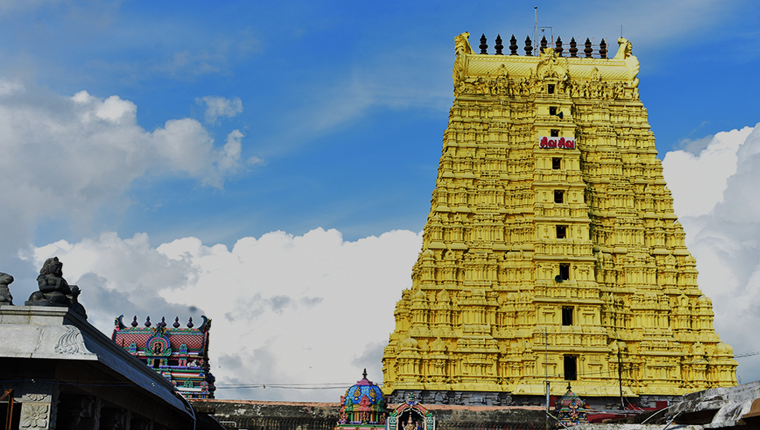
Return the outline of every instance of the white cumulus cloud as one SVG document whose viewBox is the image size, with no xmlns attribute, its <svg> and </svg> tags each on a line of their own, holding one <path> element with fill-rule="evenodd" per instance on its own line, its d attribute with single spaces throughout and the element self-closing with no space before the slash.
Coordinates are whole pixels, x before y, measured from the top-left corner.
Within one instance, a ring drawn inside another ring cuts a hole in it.
<svg viewBox="0 0 760 430">
<path fill-rule="evenodd" d="M 23 84 L 15 81 L 11 81 L 3 79 L 0 79 L 0 97 L 6 96 L 19 93 L 22 93 L 26 90 Z"/>
<path fill-rule="evenodd" d="M 152 248 L 145 233 L 123 240 L 112 232 L 76 243 L 59 242 L 37 248 L 29 258 L 39 267 L 46 258 L 56 255 L 64 262 L 64 276 L 83 290 L 80 300 L 86 308 L 92 323 L 108 335 L 112 332 L 114 317 L 125 313 L 125 322 L 136 314 L 142 323 L 149 312 L 154 322 L 164 316 L 171 322 L 178 315 L 183 322 L 191 315 L 197 322 L 201 312 L 212 319 L 211 344 L 211 365 L 219 386 L 244 383 L 300 383 L 304 384 L 351 383 L 359 379 L 363 368 L 367 368 L 371 379 L 380 382 L 382 349 L 394 327 L 393 311 L 401 291 L 411 285 L 411 269 L 421 245 L 421 234 L 405 231 L 395 231 L 350 242 L 344 241 L 340 232 L 318 228 L 300 236 L 293 236 L 280 231 L 268 233 L 259 238 L 243 237 L 230 249 L 223 245 L 206 246 L 194 237 L 180 239 Z M 342 390 L 287 391 L 277 390 L 238 391 L 220 388 L 217 394 L 220 398 L 301 399 L 336 401 Z"/>
<path fill-rule="evenodd" d="M 0 200 L 5 208 L 0 213 L 0 222 L 4 227 L 0 233 L 6 252 L 25 246 L 38 223 L 47 219 L 70 219 L 77 225 L 86 226 L 94 213 L 104 207 L 119 208 L 130 204 L 124 195 L 135 179 L 147 175 L 189 177 L 211 187 L 222 187 L 225 179 L 250 161 L 241 161 L 243 134 L 237 130 L 232 131 L 223 147 L 217 147 L 211 134 L 196 120 L 187 118 L 170 120 L 153 131 L 144 130 L 137 122 L 137 105 L 114 95 L 104 99 L 82 91 L 69 98 L 34 88 L 32 94 L 20 83 L 0 79 L 0 163 Z"/>
<path fill-rule="evenodd" d="M 742 129 L 718 133 L 710 138 L 706 147 L 698 155 L 682 150 L 668 152 L 663 160 L 664 174 L 668 186 L 674 194 L 678 196 L 674 201 L 674 207 L 676 214 L 682 214 L 691 216 L 706 214 L 723 198 L 727 179 L 736 172 L 737 162 L 737 150 L 753 130 L 750 126 Z"/>
<path fill-rule="evenodd" d="M 225 117 L 232 118 L 243 111 L 243 107 L 241 99 L 237 97 L 232 99 L 216 96 L 206 96 L 201 98 L 196 98 L 196 103 L 206 105 L 205 118 L 206 122 L 212 124 L 216 124 L 219 117 Z"/>
<path fill-rule="evenodd" d="M 667 153 L 663 163 L 665 178 L 672 191 L 676 212 L 686 231 L 687 246 L 697 260 L 700 289 L 712 299 L 715 313 L 715 326 L 723 341 L 733 346 L 736 353 L 760 352 L 760 331 L 747 329 L 760 325 L 760 313 L 756 312 L 760 304 L 760 198 L 758 198 L 757 185 L 760 181 L 760 125 L 714 135 L 705 149 L 695 156 L 679 151 Z M 745 382 L 760 379 L 760 359 L 755 356 L 739 359 L 739 376 Z"/>
</svg>

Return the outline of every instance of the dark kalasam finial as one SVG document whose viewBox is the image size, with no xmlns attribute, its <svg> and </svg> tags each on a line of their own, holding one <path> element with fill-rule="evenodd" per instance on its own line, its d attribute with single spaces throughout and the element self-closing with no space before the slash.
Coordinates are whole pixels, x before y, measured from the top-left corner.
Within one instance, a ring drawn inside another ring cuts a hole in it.
<svg viewBox="0 0 760 430">
<path fill-rule="evenodd" d="M 526 53 L 526 56 L 532 56 L 532 51 L 533 49 L 531 40 L 529 36 L 527 36 L 525 42 L 525 47 L 524 49 Z"/>
<path fill-rule="evenodd" d="M 144 322 L 145 327 L 150 327 L 151 325 L 150 317 L 148 315 L 146 318 L 145 324 Z"/>
<path fill-rule="evenodd" d="M 563 47 L 561 37 L 558 36 L 558 37 L 555 43 L 555 53 L 557 53 L 557 55 L 561 57 L 563 52 Z"/>
<path fill-rule="evenodd" d="M 586 58 L 592 58 L 593 48 L 592 50 L 592 45 L 589 39 L 590 38 L 587 38 L 585 43 L 585 47 L 584 52 Z"/>
<path fill-rule="evenodd" d="M 179 328 L 180 326 L 179 320 L 178 316 L 176 317 L 175 318 L 175 322 L 173 323 L 173 327 L 175 328 Z"/>
<path fill-rule="evenodd" d="M 480 39 L 480 44 L 479 46 L 480 50 L 480 54 L 487 54 L 487 50 L 488 46 L 486 42 L 487 42 L 486 36 L 483 33 Z"/>
<path fill-rule="evenodd" d="M 543 36 L 540 42 L 540 52 L 543 53 L 547 47 L 547 41 L 545 37 L 546 36 Z"/>
<path fill-rule="evenodd" d="M 365 367 L 363 373 L 363 378 L 366 379 L 367 377 L 367 372 Z"/>
<path fill-rule="evenodd" d="M 138 324 L 137 317 L 135 314 L 133 321 L 131 322 L 131 326 L 133 327 L 137 327 L 139 323 Z"/>
<path fill-rule="evenodd" d="M 495 46 L 496 55 L 503 55 L 502 52 L 504 46 L 502 44 L 502 39 L 499 34 L 495 40 L 496 43 Z"/>
<path fill-rule="evenodd" d="M 577 51 L 578 53 L 577 43 L 574 38 L 575 37 L 572 37 L 570 43 L 570 50 L 569 48 L 570 56 L 573 58 L 577 58 Z"/>
<path fill-rule="evenodd" d="M 599 52 L 600 58 L 605 59 L 607 58 L 607 44 L 603 38 L 600 43 L 600 47 Z"/>
<path fill-rule="evenodd" d="M 193 318 L 191 317 L 190 316 L 189 321 L 187 324 L 188 329 L 189 328 L 193 328 L 194 326 L 193 322 Z"/>
<path fill-rule="evenodd" d="M 518 49 L 517 41 L 514 35 L 515 34 L 513 34 L 510 40 L 510 45 L 509 47 L 510 51 L 510 55 L 518 55 L 517 51 Z"/>
<path fill-rule="evenodd" d="M 160 323 L 159 322 L 159 326 L 163 328 L 166 327 L 165 317 L 162 317 L 162 319 Z"/>
</svg>

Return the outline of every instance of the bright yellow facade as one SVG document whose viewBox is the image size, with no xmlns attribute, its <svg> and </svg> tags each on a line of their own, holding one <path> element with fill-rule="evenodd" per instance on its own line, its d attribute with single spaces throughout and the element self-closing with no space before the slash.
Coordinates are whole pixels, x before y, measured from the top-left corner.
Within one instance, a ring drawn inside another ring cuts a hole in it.
<svg viewBox="0 0 760 430">
<path fill-rule="evenodd" d="M 455 100 L 451 109 L 422 248 L 412 273 L 413 287 L 404 291 L 395 311 L 396 326 L 383 357 L 384 393 L 405 390 L 505 392 L 515 395 L 542 395 L 547 374 L 554 394 L 564 394 L 566 372 L 577 372 L 572 391 L 583 396 L 619 396 L 619 375 L 624 395 L 679 395 L 711 387 L 736 385 L 736 365 L 731 347 L 721 342 L 713 327 L 712 303 L 698 288 L 696 262 L 684 245 L 684 232 L 673 209 L 645 109 L 638 96 L 638 60 L 631 52 L 632 44 L 621 37 L 615 58 L 567 58 L 548 48 L 539 56 L 520 56 L 473 54 L 466 32 L 456 38 L 456 57 L 453 74 Z"/>
</svg>

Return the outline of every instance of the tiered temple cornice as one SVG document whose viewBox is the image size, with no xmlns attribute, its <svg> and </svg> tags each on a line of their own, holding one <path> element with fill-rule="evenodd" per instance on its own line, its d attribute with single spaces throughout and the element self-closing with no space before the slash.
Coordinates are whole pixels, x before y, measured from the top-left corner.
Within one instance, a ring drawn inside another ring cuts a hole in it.
<svg viewBox="0 0 760 430">
<path fill-rule="evenodd" d="M 487 41 L 481 37 L 480 54 L 475 54 L 465 33 L 455 38 L 456 56 L 453 73 L 455 99 L 451 109 L 421 252 L 412 272 L 412 288 L 404 291 L 395 311 L 396 327 L 384 352 L 384 390 L 392 402 L 405 392 L 431 393 L 427 404 L 445 398 L 453 402 L 464 393 L 506 393 L 510 395 L 542 395 L 546 378 L 552 383 L 553 394 L 564 394 L 567 379 L 573 380 L 573 391 L 583 396 L 617 396 L 621 386 L 625 395 L 676 395 L 712 387 L 736 385 L 736 366 L 730 346 L 722 344 L 712 325 L 712 304 L 698 289 L 696 263 L 684 245 L 684 230 L 675 215 L 643 104 L 639 101 L 638 60 L 632 53 L 632 44 L 621 37 L 615 57 L 607 58 L 606 41 L 597 47 L 542 40 L 538 55 L 518 55 L 514 35 L 506 48 L 497 37 L 495 55 L 487 54 Z M 488 397 L 493 403 L 509 401 L 502 395 Z M 534 53 L 530 40 L 524 51 Z"/>
</svg>

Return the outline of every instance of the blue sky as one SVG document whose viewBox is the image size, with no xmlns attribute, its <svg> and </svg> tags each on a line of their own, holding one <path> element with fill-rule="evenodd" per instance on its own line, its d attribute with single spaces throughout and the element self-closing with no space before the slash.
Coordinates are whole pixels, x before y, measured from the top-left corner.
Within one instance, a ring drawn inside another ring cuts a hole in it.
<svg viewBox="0 0 760 430">
<path fill-rule="evenodd" d="M 5 148 L 2 197 L 7 209 L 0 219 L 7 227 L 0 233 L 0 263 L 18 280 L 11 286 L 18 304 L 33 290 L 39 259 L 55 251 L 67 265 L 69 281 L 79 280 L 92 319 L 106 332 L 115 312 L 161 312 L 162 306 L 181 312 L 186 303 L 209 313 L 209 308 L 171 295 L 190 291 L 200 277 L 181 274 L 205 270 L 195 257 L 214 254 L 220 244 L 231 250 L 240 240 L 280 231 L 291 249 L 311 233 L 339 246 L 359 247 L 394 237 L 405 248 L 394 279 L 380 287 L 389 302 L 378 307 L 382 322 L 371 340 L 346 352 L 357 379 L 362 366 L 377 362 L 377 349 L 392 328 L 392 307 L 408 281 L 429 206 L 452 95 L 453 37 L 469 30 L 472 44 L 484 32 L 492 45 L 497 34 L 522 40 L 534 31 L 534 6 L 539 6 L 539 23 L 564 39 L 606 38 L 613 46 L 622 28 L 641 64 L 640 90 L 662 159 L 669 150 L 697 157 L 719 133 L 755 126 L 760 119 L 757 104 L 760 94 L 756 79 L 760 63 L 760 5 L 750 1 L 667 1 L 562 3 L 552 2 L 223 2 L 140 2 L 10 1 L 0 1 L 0 107 L 7 120 L 0 120 L 0 147 Z M 170 256 L 188 266 L 176 269 L 180 280 L 157 273 L 174 262 L 148 271 L 137 256 L 122 263 L 124 275 L 113 275 L 93 254 L 115 252 Z M 269 303 L 290 287 L 248 273 L 230 281 L 229 298 L 242 290 Z M 136 291 L 158 281 L 155 304 L 135 299 Z M 307 291 L 292 289 L 292 303 L 312 306 Z M 273 350 L 265 342 L 247 353 L 257 360 Z M 380 254 L 367 251 L 366 266 L 387 264 Z M 206 251 L 168 250 L 198 244 L 187 238 L 197 238 Z M 738 169 L 735 155 L 722 178 L 723 182 Z M 760 345 L 734 345 L 736 352 L 760 350 Z M 289 308 L 274 307 L 270 311 L 284 319 Z M 367 282 L 361 273 L 348 283 Z M 142 286 L 133 291 L 116 282 Z M 90 305 L 84 280 L 91 282 Z M 686 184 L 683 193 L 700 193 Z M 744 290 L 755 285 L 744 278 Z"/>
<path fill-rule="evenodd" d="M 465 31 L 490 36 L 515 34 L 521 42 L 533 29 L 533 3 L 481 3 L 480 7 L 463 8 L 457 3 L 385 2 L 371 6 L 353 2 L 310 2 L 296 3 L 224 2 L 213 8 L 202 2 L 52 3 L 3 11 L 1 56 L 5 75 L 65 96 L 83 90 L 102 99 L 114 94 L 137 105 L 137 123 L 148 132 L 174 118 L 195 118 L 204 124 L 219 145 L 234 128 L 244 133 L 243 157 L 257 156 L 265 162 L 227 178 L 223 189 L 199 187 L 196 180 L 180 177 L 150 177 L 135 179 L 126 195 L 135 203 L 117 214 L 102 209 L 87 234 L 111 228 L 122 234 L 145 231 L 158 241 L 188 234 L 231 245 L 241 235 L 259 235 L 278 228 L 298 235 L 318 226 L 337 228 L 353 239 L 399 227 L 417 231 L 423 226 L 451 98 L 452 36 Z M 650 2 L 636 10 L 599 1 L 582 8 L 545 6 L 539 1 L 540 25 L 551 26 L 558 35 L 616 39 L 622 26 L 641 61 L 642 94 L 662 154 L 683 139 L 694 139 L 754 123 L 752 104 L 759 92 L 751 77 L 757 62 L 757 6 L 750 2 L 703 2 L 700 8 L 689 2 Z M 214 124 L 204 123 L 205 106 L 195 100 L 209 95 L 241 99 L 244 111 L 232 118 L 222 117 Z M 56 218 L 36 228 L 35 238 L 39 243 L 62 237 L 74 239 L 83 232 L 67 234 L 66 219 Z"/>
</svg>

